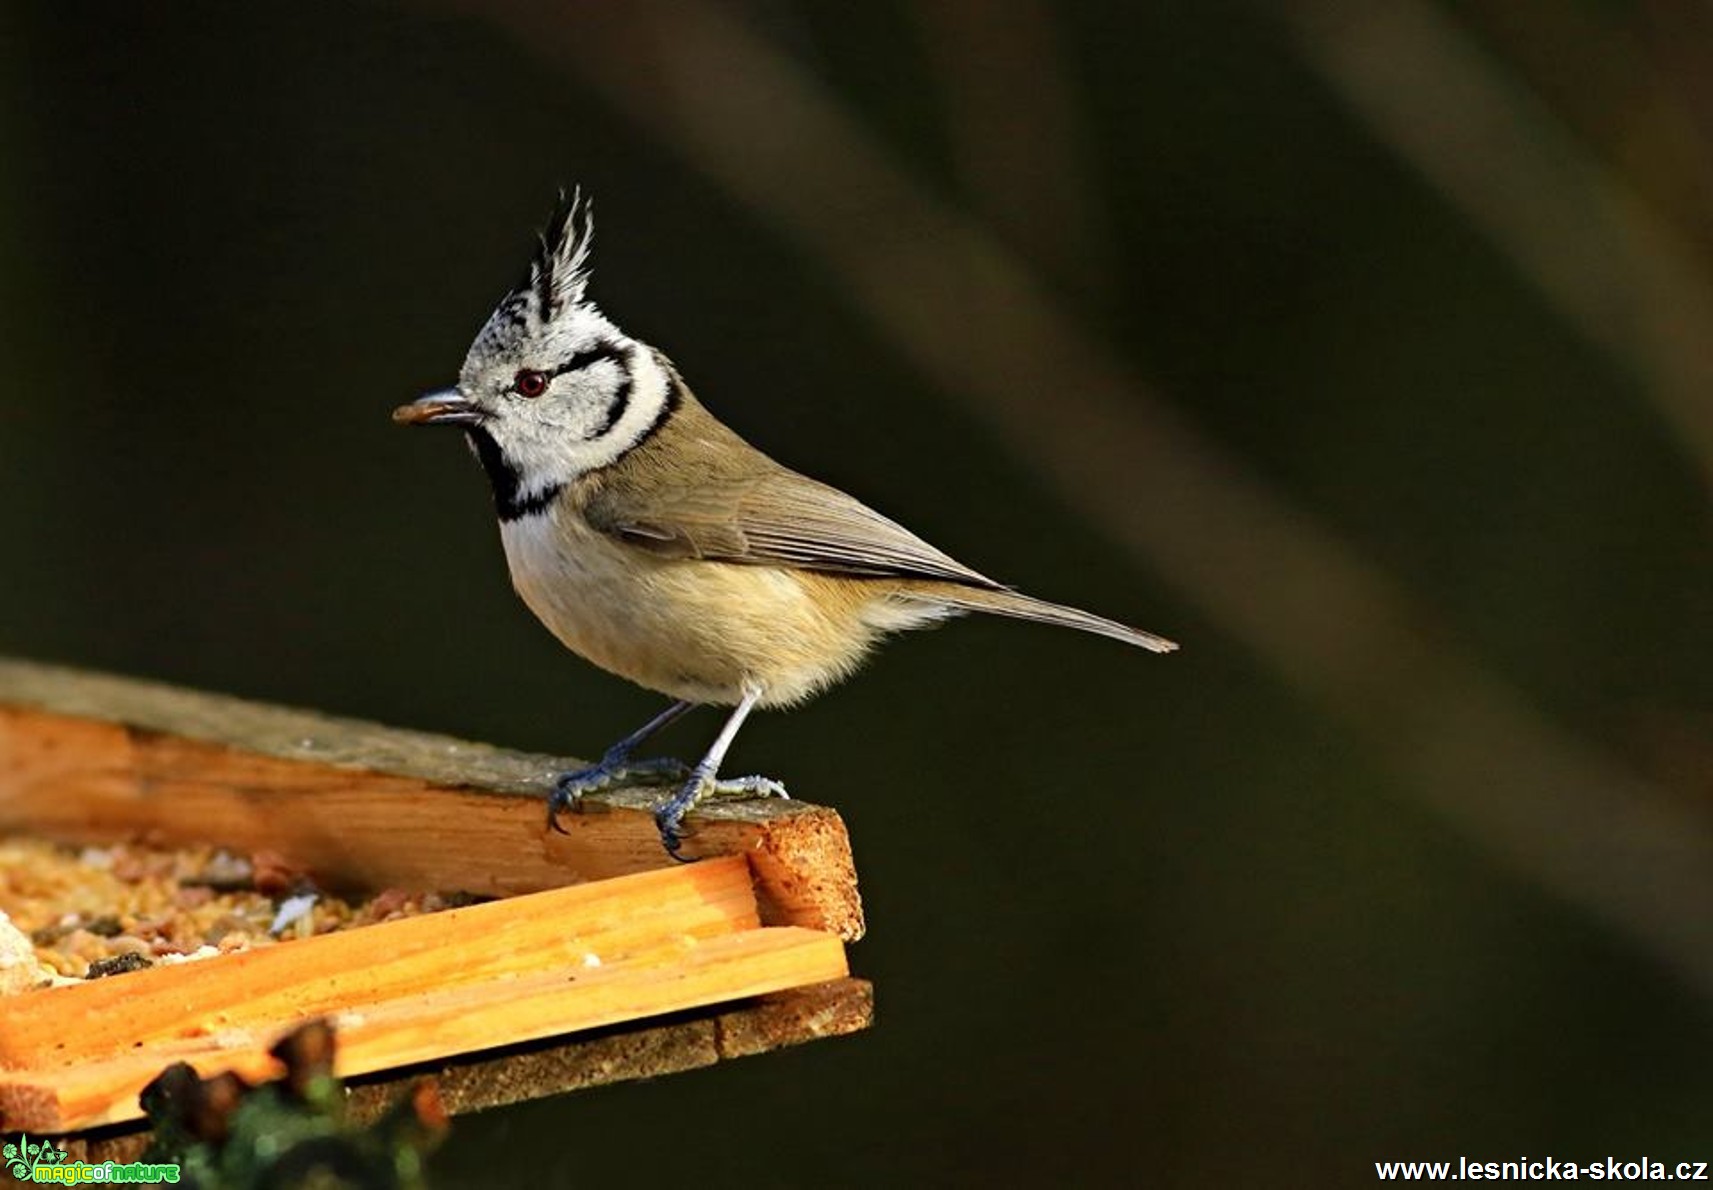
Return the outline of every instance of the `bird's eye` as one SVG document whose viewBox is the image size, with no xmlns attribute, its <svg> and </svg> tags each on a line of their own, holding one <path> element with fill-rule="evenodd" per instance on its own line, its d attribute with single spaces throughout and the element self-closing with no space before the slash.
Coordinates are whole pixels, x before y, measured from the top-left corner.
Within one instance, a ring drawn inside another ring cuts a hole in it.
<svg viewBox="0 0 1713 1190">
<path fill-rule="evenodd" d="M 513 389 L 520 395 L 527 398 L 539 397 L 548 389 L 549 379 L 545 373 L 535 370 L 525 369 L 517 372 L 514 378 Z"/>
</svg>

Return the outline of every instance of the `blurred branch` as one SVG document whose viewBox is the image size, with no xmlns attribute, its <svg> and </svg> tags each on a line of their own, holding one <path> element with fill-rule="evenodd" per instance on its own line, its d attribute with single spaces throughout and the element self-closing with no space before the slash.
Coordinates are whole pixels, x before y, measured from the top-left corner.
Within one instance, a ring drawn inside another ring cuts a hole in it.
<svg viewBox="0 0 1713 1190">
<path fill-rule="evenodd" d="M 1693 130 L 1695 142 L 1693 157 L 1698 177 L 1710 179 L 1702 187 L 1703 205 L 1698 212 L 1702 222 L 1713 223 L 1713 214 L 1705 205 L 1713 196 L 1713 13 L 1703 0 L 1644 0 L 1641 6 L 1643 46 L 1661 91 L 1672 98 L 1674 105 Z"/>
<path fill-rule="evenodd" d="M 1625 8 L 1567 4 L 1559 0 L 1479 0 L 1458 9 L 1476 36 L 1492 44 L 1506 68 L 1608 169 L 1620 177 L 1693 243 L 1704 270 L 1713 250 L 1713 164 L 1691 98 L 1672 85 L 1671 71 L 1662 69 L 1649 45 L 1648 20 Z M 1673 24 L 1689 16 L 1681 0 L 1658 0 L 1646 6 Z M 1672 38 L 1672 50 L 1692 59 L 1695 37 Z M 1705 0 L 1689 0 L 1703 10 Z"/>
<path fill-rule="evenodd" d="M 1044 0 L 1015 0 L 1000 7 L 983 0 L 927 0 L 907 6 L 922 31 L 934 78 L 944 94 L 954 156 L 975 205 L 1013 250 L 1056 279 L 1107 289 L 1104 223 L 1083 150 L 1084 135 L 1076 96 L 1053 13 Z"/>
<path fill-rule="evenodd" d="M 1182 421 L 1052 302 L 1014 258 L 912 181 L 824 87 L 715 3 L 664 1 L 566 8 L 540 0 L 505 0 L 468 8 L 503 23 L 532 51 L 569 66 L 645 128 L 779 228 L 844 281 L 853 301 L 912 361 L 1051 479 L 1071 505 L 1149 563 L 1222 626 L 1360 733 L 1415 794 L 1497 857 L 1620 930 L 1713 994 L 1713 842 L 1703 824 L 1608 760 L 1560 732 L 1500 680 L 1439 636 L 1429 615 L 1377 570 Z M 1194 639 L 1179 663 L 1193 665 Z"/>
<path fill-rule="evenodd" d="M 1713 287 L 1690 243 L 1627 184 L 1590 155 L 1547 110 L 1510 79 L 1448 18 L 1422 0 L 1292 0 L 1277 6 L 1309 60 L 1375 133 L 1421 173 L 1507 256 L 1565 318 L 1640 378 L 1709 488 L 1713 485 Z"/>
</svg>

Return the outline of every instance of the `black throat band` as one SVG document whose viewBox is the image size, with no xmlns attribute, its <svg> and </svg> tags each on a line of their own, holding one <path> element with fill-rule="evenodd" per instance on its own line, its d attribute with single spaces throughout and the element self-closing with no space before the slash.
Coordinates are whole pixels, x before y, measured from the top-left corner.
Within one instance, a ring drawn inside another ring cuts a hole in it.
<svg viewBox="0 0 1713 1190">
<path fill-rule="evenodd" d="M 503 524 L 546 511 L 563 490 L 563 485 L 553 485 L 541 491 L 524 496 L 520 491 L 520 476 L 485 426 L 476 425 L 466 428 L 466 435 L 489 481 L 498 518 Z"/>
</svg>

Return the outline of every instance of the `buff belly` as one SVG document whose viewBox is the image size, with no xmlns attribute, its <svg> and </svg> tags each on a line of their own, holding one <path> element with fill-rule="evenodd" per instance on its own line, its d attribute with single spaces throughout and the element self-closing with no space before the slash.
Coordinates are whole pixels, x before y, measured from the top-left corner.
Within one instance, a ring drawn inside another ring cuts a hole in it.
<svg viewBox="0 0 1713 1190">
<path fill-rule="evenodd" d="M 563 644 L 596 665 L 644 687 L 693 702 L 734 705 L 751 689 L 759 692 L 762 707 L 795 703 L 851 673 L 881 634 L 943 617 L 947 609 L 898 599 L 898 587 L 874 580 L 847 579 L 782 568 L 660 557 L 589 530 L 575 513 L 559 507 L 500 525 L 514 587 L 530 609 Z"/>
</svg>

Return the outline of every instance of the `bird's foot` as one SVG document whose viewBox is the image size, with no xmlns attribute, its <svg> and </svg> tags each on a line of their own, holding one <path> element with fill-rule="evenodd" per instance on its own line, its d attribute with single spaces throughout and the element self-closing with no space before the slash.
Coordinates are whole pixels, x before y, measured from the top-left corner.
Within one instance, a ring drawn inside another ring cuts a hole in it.
<svg viewBox="0 0 1713 1190">
<path fill-rule="evenodd" d="M 569 812 L 580 812 L 583 798 L 589 794 L 613 785 L 629 783 L 649 785 L 667 784 L 683 780 L 692 770 L 684 762 L 670 758 L 633 760 L 623 753 L 609 753 L 596 765 L 562 774 L 556 780 L 548 801 L 548 821 L 552 828 L 564 833 L 558 822 L 560 815 Z"/>
<path fill-rule="evenodd" d="M 737 801 L 770 799 L 791 800 L 785 786 L 777 780 L 761 776 L 751 776 L 716 780 L 702 795 L 702 800 L 724 800 Z"/>
<path fill-rule="evenodd" d="M 750 800 L 772 798 L 790 800 L 783 783 L 773 779 L 759 776 L 719 779 L 699 765 L 674 795 L 655 810 L 654 817 L 664 848 L 672 858 L 681 862 L 692 862 L 680 853 L 683 840 L 683 820 L 692 809 L 705 800 Z"/>
</svg>

